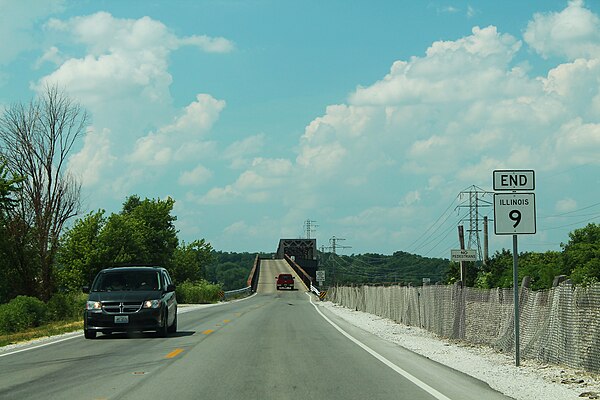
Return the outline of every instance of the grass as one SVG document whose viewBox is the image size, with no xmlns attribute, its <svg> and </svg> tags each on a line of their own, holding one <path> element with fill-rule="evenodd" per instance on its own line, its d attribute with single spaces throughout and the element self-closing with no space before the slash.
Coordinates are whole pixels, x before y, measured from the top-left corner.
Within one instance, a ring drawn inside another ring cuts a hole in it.
<svg viewBox="0 0 600 400">
<path fill-rule="evenodd" d="M 83 328 L 83 321 L 79 319 L 77 320 L 55 322 L 47 324 L 21 332 L 5 335 L 0 335 L 0 347 L 6 346 L 12 344 L 27 342 L 35 339 L 52 336 L 84 329 Z"/>
</svg>

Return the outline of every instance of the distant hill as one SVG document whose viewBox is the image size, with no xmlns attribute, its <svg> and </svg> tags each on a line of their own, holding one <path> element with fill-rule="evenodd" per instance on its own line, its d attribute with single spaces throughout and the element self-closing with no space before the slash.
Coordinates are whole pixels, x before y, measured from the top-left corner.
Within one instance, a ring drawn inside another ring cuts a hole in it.
<svg viewBox="0 0 600 400">
<path fill-rule="evenodd" d="M 450 265 L 450 260 L 430 258 L 399 251 L 391 255 L 384 255 L 371 253 L 347 256 L 328 253 L 321 253 L 321 269 L 326 270 L 326 285 L 331 285 L 335 282 L 341 284 L 388 283 L 395 283 L 421 285 L 424 278 L 429 278 L 431 284 L 446 281 Z"/>
<path fill-rule="evenodd" d="M 215 261 L 206 267 L 206 279 L 211 282 L 216 283 L 222 283 L 224 291 L 239 289 L 246 287 L 248 277 L 255 261 L 256 253 L 241 253 L 214 251 L 213 254 Z M 270 257 L 270 254 L 261 254 L 261 257 Z"/>
<path fill-rule="evenodd" d="M 429 278 L 431 284 L 446 281 L 450 263 L 447 259 L 429 258 L 400 251 L 390 255 L 385 255 L 370 253 L 346 256 L 329 253 L 319 253 L 321 268 L 326 271 L 326 285 L 332 285 L 334 281 L 340 284 L 391 283 L 421 285 L 424 278 Z M 223 290 L 233 290 L 242 288 L 246 286 L 248 276 L 255 260 L 256 253 L 242 253 L 213 251 L 215 261 L 206 267 L 206 279 L 211 282 L 223 284 Z M 270 258 L 271 254 L 261 254 L 261 258 Z"/>
</svg>

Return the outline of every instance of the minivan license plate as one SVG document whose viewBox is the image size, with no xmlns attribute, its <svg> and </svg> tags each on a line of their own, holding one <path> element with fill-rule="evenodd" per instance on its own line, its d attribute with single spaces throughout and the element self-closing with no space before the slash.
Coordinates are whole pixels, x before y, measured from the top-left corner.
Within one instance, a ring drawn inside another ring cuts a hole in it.
<svg viewBox="0 0 600 400">
<path fill-rule="evenodd" d="M 128 316 L 115 316 L 114 318 L 114 322 L 117 323 L 125 323 L 125 324 L 129 322 L 128 320 Z"/>
</svg>

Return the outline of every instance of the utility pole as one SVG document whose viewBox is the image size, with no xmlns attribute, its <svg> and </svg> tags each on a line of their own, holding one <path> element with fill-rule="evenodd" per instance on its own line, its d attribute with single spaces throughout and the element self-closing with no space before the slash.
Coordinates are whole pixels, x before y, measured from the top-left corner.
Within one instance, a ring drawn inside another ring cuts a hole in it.
<svg viewBox="0 0 600 400">
<path fill-rule="evenodd" d="M 463 250 L 465 249 L 464 233 L 464 229 L 463 225 L 459 225 L 458 228 L 459 239 L 460 249 Z M 464 263 L 461 259 L 461 261 L 459 261 L 460 274 L 461 286 L 465 288 L 465 272 Z"/>
<path fill-rule="evenodd" d="M 484 190 L 474 185 L 459 194 L 460 198 L 468 196 L 468 204 L 460 204 L 455 208 L 462 208 L 469 207 L 469 213 L 468 219 L 469 223 L 469 229 L 467 229 L 468 234 L 467 249 L 477 248 L 478 260 L 482 260 L 485 258 L 482 250 L 479 233 L 481 230 L 478 225 L 482 219 L 480 216 L 480 208 L 490 207 L 494 204 L 490 201 L 485 200 L 485 195 L 492 195 L 493 193 Z"/>
<path fill-rule="evenodd" d="M 332 236 L 329 240 L 333 254 L 336 255 L 336 250 L 339 248 L 351 248 L 351 246 L 341 246 L 336 243 L 339 241 L 343 241 L 347 239 L 343 238 L 337 238 L 336 236 Z M 332 281 L 335 285 L 335 277 L 336 279 L 335 272 L 335 262 L 333 265 L 332 273 L 333 277 L 332 276 Z"/>
<path fill-rule="evenodd" d="M 487 264 L 489 257 L 489 249 L 488 228 L 488 217 L 484 215 L 483 222 L 484 240 L 483 261 L 483 265 L 487 265 Z"/>
<path fill-rule="evenodd" d="M 316 225 L 316 221 L 315 221 L 308 219 L 304 222 L 304 227 L 306 234 L 306 239 L 311 239 L 311 234 L 315 232 L 318 225 Z"/>
</svg>

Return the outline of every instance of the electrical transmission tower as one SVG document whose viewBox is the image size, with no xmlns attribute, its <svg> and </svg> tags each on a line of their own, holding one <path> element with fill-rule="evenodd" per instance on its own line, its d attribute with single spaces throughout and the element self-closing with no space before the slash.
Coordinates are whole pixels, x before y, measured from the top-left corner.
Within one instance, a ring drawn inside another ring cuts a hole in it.
<svg viewBox="0 0 600 400">
<path fill-rule="evenodd" d="M 315 232 L 318 225 L 314 224 L 317 222 L 309 219 L 307 219 L 304 223 L 304 228 L 306 235 L 306 239 L 311 239 L 311 235 Z"/>
<path fill-rule="evenodd" d="M 351 248 L 351 246 L 347 246 L 339 245 L 337 244 L 339 243 L 337 242 L 347 240 L 343 238 L 337 238 L 336 236 L 332 236 L 329 240 L 330 246 L 327 248 L 331 249 L 333 254 L 336 255 L 336 250 L 341 248 L 343 249 L 347 248 Z M 335 267 L 335 261 L 332 267 L 332 281 L 335 285 L 336 280 Z"/>
<path fill-rule="evenodd" d="M 476 248 L 479 260 L 483 260 L 484 256 L 482 252 L 480 236 L 479 233 L 481 232 L 480 223 L 484 220 L 480 213 L 480 208 L 492 207 L 492 202 L 485 200 L 486 195 L 492 195 L 493 193 L 484 190 L 474 185 L 465 190 L 460 192 L 459 198 L 468 197 L 468 205 L 466 201 L 456 207 L 457 208 L 469 208 L 468 218 L 469 224 L 468 234 L 467 249 L 471 249 Z M 465 221 L 466 217 L 459 221 L 461 222 Z"/>
<path fill-rule="evenodd" d="M 335 253 L 336 255 L 336 249 L 342 248 L 343 249 L 347 248 L 351 248 L 351 246 L 346 246 L 338 245 L 337 242 L 347 240 L 343 238 L 336 238 L 334 235 L 329 241 L 331 246 L 328 248 L 331 248 L 334 255 Z"/>
</svg>

